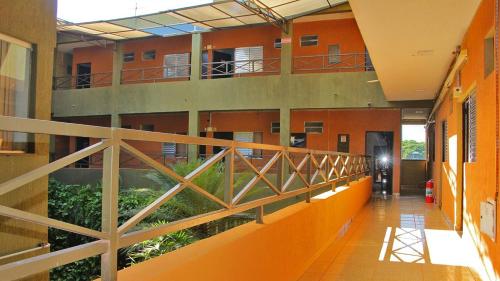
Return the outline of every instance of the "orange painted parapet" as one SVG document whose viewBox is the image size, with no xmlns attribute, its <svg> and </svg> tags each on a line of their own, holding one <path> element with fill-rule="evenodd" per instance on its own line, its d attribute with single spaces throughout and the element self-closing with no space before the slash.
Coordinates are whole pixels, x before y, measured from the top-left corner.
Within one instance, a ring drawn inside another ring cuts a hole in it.
<svg viewBox="0 0 500 281">
<path fill-rule="evenodd" d="M 164 255 L 120 271 L 117 278 L 121 281 L 133 281 L 186 280 L 200 281 L 215 280 L 219 281 L 226 280 L 252 281 L 259 280 L 297 280 L 314 260 L 337 236 L 342 226 L 349 223 L 371 197 L 372 181 L 371 177 L 364 177 L 358 181 L 354 181 L 347 187 L 339 187 L 336 192 L 326 192 L 313 198 L 310 203 L 298 203 L 266 216 L 263 224 L 257 224 L 253 222 L 246 224 Z"/>
</svg>

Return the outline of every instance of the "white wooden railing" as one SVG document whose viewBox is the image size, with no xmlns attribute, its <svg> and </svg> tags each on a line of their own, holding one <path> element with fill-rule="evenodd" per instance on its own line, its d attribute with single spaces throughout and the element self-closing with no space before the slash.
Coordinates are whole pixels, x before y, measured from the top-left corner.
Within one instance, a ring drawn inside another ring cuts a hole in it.
<svg viewBox="0 0 500 281">
<path fill-rule="evenodd" d="M 369 170 L 366 156 L 281 146 L 250 143 L 126 129 L 100 127 L 41 120 L 0 116 L 0 130 L 40 134 L 86 137 L 100 139 L 97 143 L 21 175 L 0 183 L 0 196 L 8 193 L 22 186 L 98 152 L 103 151 L 102 202 L 102 230 L 94 230 L 9 207 L 0 205 L 0 215 L 95 238 L 94 242 L 29 258 L 0 266 L 0 275 L 2 280 L 14 280 L 93 256 L 101 255 L 101 276 L 104 281 L 117 280 L 117 257 L 118 249 L 155 237 L 226 217 L 255 208 L 258 222 L 263 222 L 263 205 L 304 194 L 308 203 L 314 190 L 327 187 L 334 188 L 338 182 L 348 182 L 364 176 Z M 123 224 L 118 225 L 119 166 L 121 150 L 125 151 L 161 173 L 179 182 Z M 193 145 L 204 145 L 224 147 L 220 152 L 209 157 L 197 168 L 186 176 L 180 176 L 172 169 L 151 158 L 130 144 L 139 141 L 177 143 Z M 143 230 L 134 230 L 135 226 L 184 189 L 190 189 L 221 206 L 218 210 Z M 224 161 L 225 188 L 223 200 L 195 184 L 194 180 L 215 164 Z M 235 174 L 235 157 L 245 163 L 255 176 L 240 190 L 235 190 L 234 182 Z M 258 168 L 239 152 L 237 148 L 256 149 L 269 152 L 271 156 Z M 242 200 L 261 180 L 274 195 L 248 201 Z M 271 170 L 276 174 L 276 180 L 271 180 L 266 177 Z M 295 180 L 301 181 L 300 187 L 292 186 Z"/>
</svg>

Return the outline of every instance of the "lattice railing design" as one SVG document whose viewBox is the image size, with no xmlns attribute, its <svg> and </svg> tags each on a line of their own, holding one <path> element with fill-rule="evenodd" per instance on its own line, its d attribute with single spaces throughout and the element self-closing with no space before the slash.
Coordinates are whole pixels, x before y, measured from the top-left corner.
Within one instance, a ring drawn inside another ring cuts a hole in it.
<svg viewBox="0 0 500 281">
<path fill-rule="evenodd" d="M 212 221 L 250 210 L 255 208 L 258 222 L 263 222 L 263 205 L 304 194 L 308 203 L 314 190 L 326 187 L 335 188 L 336 183 L 354 180 L 365 175 L 369 170 L 367 156 L 272 145 L 238 142 L 234 141 L 116 128 L 109 128 L 32 119 L 0 116 L 0 130 L 40 134 L 74 136 L 101 139 L 96 143 L 10 180 L 0 183 L 0 196 L 96 153 L 103 152 L 102 201 L 102 229 L 99 231 L 60 221 L 9 207 L 0 205 L 0 215 L 95 238 L 97 241 L 66 249 L 45 254 L 0 266 L 0 274 L 3 280 L 14 280 L 89 257 L 101 255 L 101 276 L 103 280 L 117 280 L 117 257 L 118 249 L 155 237 Z M 123 224 L 118 225 L 118 202 L 120 150 L 132 156 L 178 183 Z M 130 144 L 139 141 L 176 143 L 194 145 L 205 145 L 222 147 L 221 151 L 207 157 L 201 165 L 185 176 L 179 175 L 171 168 L 152 158 Z M 184 189 L 190 189 L 209 200 L 219 205 L 220 209 L 155 227 L 140 230 L 134 229 L 141 221 L 154 212 Z M 225 181 L 223 198 L 219 198 L 195 183 L 196 178 L 218 163 L 223 163 Z M 251 179 L 241 188 L 235 189 L 236 159 L 242 161 L 253 173 Z M 270 153 L 262 165 L 254 165 L 238 148 L 265 150 Z M 273 193 L 269 196 L 248 200 L 242 200 L 261 182 Z M 271 172 L 276 175 L 272 180 L 267 177 Z M 292 184 L 299 181 L 299 187 Z"/>
</svg>

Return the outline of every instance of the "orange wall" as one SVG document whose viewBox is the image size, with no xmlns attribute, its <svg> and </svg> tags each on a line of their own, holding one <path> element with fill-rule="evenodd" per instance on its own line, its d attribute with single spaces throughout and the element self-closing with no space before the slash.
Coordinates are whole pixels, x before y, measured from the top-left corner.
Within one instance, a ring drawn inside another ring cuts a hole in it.
<svg viewBox="0 0 500 281">
<path fill-rule="evenodd" d="M 73 51 L 73 69 L 72 74 L 75 75 L 77 74 L 77 64 L 84 63 L 91 63 L 91 73 L 108 73 L 112 72 L 113 68 L 113 51 L 114 45 L 110 45 L 105 48 L 97 46 L 80 48 L 75 48 Z"/>
<path fill-rule="evenodd" d="M 477 112 L 477 162 L 463 164 L 455 160 L 462 150 L 462 143 L 460 135 L 462 131 L 461 113 L 463 98 L 453 99 L 445 98 L 443 105 L 439 109 L 436 116 L 436 160 L 433 164 L 433 174 L 437 186 L 442 186 L 442 209 L 452 224 L 460 225 L 459 215 L 456 206 L 460 206 L 461 202 L 455 196 L 464 190 L 463 212 L 464 220 L 463 230 L 465 239 L 476 247 L 486 269 L 487 278 L 499 278 L 500 266 L 500 242 L 494 242 L 488 237 L 480 232 L 480 202 L 495 198 L 497 170 L 496 164 L 496 124 L 497 118 L 496 99 L 498 95 L 495 82 L 495 71 L 485 78 L 484 71 L 484 40 L 494 27 L 494 0 L 484 0 L 479 8 L 475 17 L 463 41 L 462 48 L 467 50 L 468 56 L 467 62 L 461 72 L 462 76 L 462 91 L 467 94 L 471 89 L 476 88 Z M 442 163 L 441 158 L 441 124 L 442 120 L 448 120 L 449 161 Z M 497 232 L 500 232 L 500 217 L 497 215 Z M 463 167 L 463 187 L 460 182 Z"/>
<path fill-rule="evenodd" d="M 341 53 L 365 53 L 365 45 L 355 19 L 341 19 L 339 20 L 318 21 L 301 23 L 295 23 L 293 26 L 293 36 L 292 43 L 294 56 L 313 55 L 324 55 L 328 54 L 328 45 L 339 44 Z M 300 46 L 300 37 L 306 35 L 318 35 L 318 46 Z"/>
<path fill-rule="evenodd" d="M 365 140 L 366 132 L 371 131 L 382 131 L 394 133 L 393 161 L 393 192 L 399 193 L 400 181 L 400 170 L 401 114 L 400 109 L 350 109 L 342 110 L 333 109 L 331 110 L 296 110 L 291 112 L 291 133 L 304 133 L 304 123 L 307 121 L 322 121 L 324 125 L 323 134 L 308 134 L 307 139 L 307 147 L 313 149 L 328 150 L 337 151 L 337 146 L 338 134 L 349 134 L 350 140 L 350 153 L 359 154 L 365 154 Z"/>
<path fill-rule="evenodd" d="M 360 210 L 370 198 L 372 181 L 370 177 L 366 177 L 358 181 L 352 182 L 350 186 L 338 188 L 337 192 L 324 199 L 313 199 L 311 203 L 298 203 L 266 216 L 263 224 L 249 223 L 197 242 L 175 251 L 119 271 L 118 276 L 119 280 L 123 281 L 149 280 L 147 281 L 172 280 L 196 281 L 201 280 L 211 281 L 236 280 L 242 281 L 269 280 L 297 280 L 319 254 L 336 238 L 342 226 L 350 221 Z"/>
<path fill-rule="evenodd" d="M 279 111 L 242 111 L 238 112 L 211 112 L 211 126 L 216 128 L 217 132 L 263 132 L 263 139 L 262 143 L 279 145 L 279 133 L 271 133 L 271 122 L 279 122 Z M 209 125 L 209 121 L 210 117 L 208 112 L 202 112 L 200 115 L 199 131 L 204 132 Z"/>
</svg>

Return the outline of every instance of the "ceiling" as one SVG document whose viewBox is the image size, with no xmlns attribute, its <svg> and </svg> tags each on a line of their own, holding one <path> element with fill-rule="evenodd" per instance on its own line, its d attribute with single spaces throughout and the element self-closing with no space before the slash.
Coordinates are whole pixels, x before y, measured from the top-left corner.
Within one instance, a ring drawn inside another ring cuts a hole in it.
<svg viewBox="0 0 500 281">
<path fill-rule="evenodd" d="M 454 58 L 454 52 L 461 43 L 465 33 L 478 7 L 480 0 L 365 0 L 349 0 L 352 9 L 370 55 L 387 100 L 393 101 L 402 100 L 411 100 L 434 99 L 446 77 L 449 68 Z"/>
<path fill-rule="evenodd" d="M 58 31 L 77 33 L 102 39 L 107 39 L 116 41 L 154 36 L 166 37 L 240 26 L 270 23 L 283 27 L 287 20 L 334 7 L 347 2 L 347 0 L 217 0 L 212 3 L 196 6 L 183 8 L 127 18 L 83 23 L 73 23 L 58 21 Z"/>
</svg>

